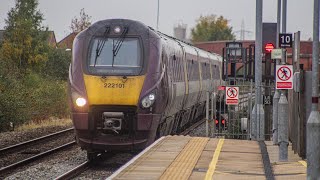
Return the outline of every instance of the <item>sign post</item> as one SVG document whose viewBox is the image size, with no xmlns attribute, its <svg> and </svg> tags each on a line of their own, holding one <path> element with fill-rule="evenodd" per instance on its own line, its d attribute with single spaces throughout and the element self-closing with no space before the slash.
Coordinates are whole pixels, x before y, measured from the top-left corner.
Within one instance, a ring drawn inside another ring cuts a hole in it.
<svg viewBox="0 0 320 180">
<path fill-rule="evenodd" d="M 312 100 L 311 98 L 312 106 L 312 110 L 309 116 L 307 123 L 307 148 L 306 146 L 307 154 L 307 179 L 317 179 L 320 177 L 320 173 L 319 169 L 320 165 L 319 158 L 320 160 L 320 151 L 319 153 L 320 145 L 320 115 L 318 110 L 319 94 L 319 71 L 318 73 L 319 65 L 319 0 L 314 0 L 314 4 L 313 29 L 313 39 L 312 62 Z"/>
</svg>

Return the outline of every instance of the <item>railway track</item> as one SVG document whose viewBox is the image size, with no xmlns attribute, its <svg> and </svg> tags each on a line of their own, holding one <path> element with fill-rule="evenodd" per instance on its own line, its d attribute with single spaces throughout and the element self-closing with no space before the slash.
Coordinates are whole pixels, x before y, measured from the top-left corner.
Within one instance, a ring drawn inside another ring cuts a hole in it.
<svg viewBox="0 0 320 180">
<path fill-rule="evenodd" d="M 70 179 L 74 178 L 78 176 L 87 170 L 90 169 L 95 162 L 86 161 L 84 162 L 78 166 L 63 174 L 58 177 L 55 178 L 55 180 L 59 180 Z M 191 131 L 204 123 L 205 123 L 205 119 L 202 119 L 191 126 L 182 132 L 178 134 L 181 135 L 186 135 L 190 133 Z M 115 154 L 112 154 L 108 157 L 110 158 Z"/>
<path fill-rule="evenodd" d="M 63 134 L 69 132 L 73 130 L 75 128 L 70 128 L 65 130 L 64 130 L 54 133 L 44 136 L 34 139 L 17 144 L 0 149 L 0 155 L 5 155 L 5 153 L 7 153 L 17 151 L 26 147 L 26 146 L 30 146 L 44 141 L 49 139 Z"/>
<path fill-rule="evenodd" d="M 102 165 L 98 165 L 99 163 L 103 161 L 107 161 L 118 154 L 115 153 L 106 153 L 105 155 L 104 153 L 104 158 L 102 154 L 98 154 L 96 158 L 93 160 L 92 161 L 88 161 L 88 160 L 79 165 L 74 168 L 63 174 L 58 177 L 54 178 L 56 180 L 60 180 L 71 179 L 76 177 L 80 175 L 86 171 L 92 169 L 93 169 L 94 166 L 100 166 Z M 105 167 L 107 169 L 110 167 Z M 103 167 L 105 166 L 102 166 Z"/>
<path fill-rule="evenodd" d="M 204 123 L 205 123 L 206 120 L 204 119 L 201 120 L 195 123 L 191 126 L 189 127 L 185 130 L 178 135 L 187 135 L 193 130 Z"/>
<path fill-rule="evenodd" d="M 90 161 L 86 161 L 84 162 L 78 166 L 76 167 L 56 178 L 54 179 L 57 180 L 61 180 L 70 179 L 77 176 L 88 169 L 88 167 L 89 169 L 91 164 Z"/>
<path fill-rule="evenodd" d="M 65 130 L 64 130 L 44 136 L 34 139 L 17 144 L 0 149 L 0 156 L 4 163 L 0 169 L 0 175 L 6 175 L 12 173 L 13 170 L 24 166 L 39 159 L 54 153 L 65 149 L 76 144 L 77 142 L 73 141 L 66 143 L 57 142 L 59 143 L 53 147 L 50 143 L 55 142 L 51 139 L 66 135 L 74 129 L 70 128 Z M 37 151 L 27 149 L 32 149 L 37 146 L 46 148 Z M 47 148 L 45 143 L 45 140 L 49 144 Z M 15 157 L 13 161 L 10 157 Z M 35 155 L 30 156 L 34 153 Z"/>
<path fill-rule="evenodd" d="M 18 168 L 35 161 L 46 156 L 50 155 L 54 153 L 65 149 L 76 144 L 76 142 L 74 141 L 72 142 L 70 142 L 63 145 L 47 151 L 41 153 L 23 160 L 17 162 L 7 166 L 0 168 L 0 174 L 5 174 L 14 169 Z"/>
</svg>

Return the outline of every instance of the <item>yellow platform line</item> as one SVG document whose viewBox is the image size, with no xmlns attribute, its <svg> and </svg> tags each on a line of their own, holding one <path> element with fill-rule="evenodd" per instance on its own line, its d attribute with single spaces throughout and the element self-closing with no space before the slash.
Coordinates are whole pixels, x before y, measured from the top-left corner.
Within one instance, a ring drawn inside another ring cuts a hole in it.
<svg viewBox="0 0 320 180">
<path fill-rule="evenodd" d="M 211 180 L 213 175 L 216 168 L 216 167 L 220 153 L 224 142 L 224 139 L 220 139 L 218 143 L 217 147 L 214 153 L 213 158 L 209 166 L 209 170 L 208 168 L 206 175 L 205 180 Z"/>
<path fill-rule="evenodd" d="M 191 174 L 193 169 L 202 153 L 202 152 L 206 145 L 209 140 L 209 138 L 205 138 L 195 137 L 196 138 L 192 138 L 180 153 L 177 157 L 170 165 L 162 175 L 159 179 L 165 180 L 170 179 L 174 180 L 181 179 L 188 179 Z"/>
<path fill-rule="evenodd" d="M 297 161 L 300 163 L 305 167 L 307 167 L 307 165 L 306 161 Z"/>
</svg>

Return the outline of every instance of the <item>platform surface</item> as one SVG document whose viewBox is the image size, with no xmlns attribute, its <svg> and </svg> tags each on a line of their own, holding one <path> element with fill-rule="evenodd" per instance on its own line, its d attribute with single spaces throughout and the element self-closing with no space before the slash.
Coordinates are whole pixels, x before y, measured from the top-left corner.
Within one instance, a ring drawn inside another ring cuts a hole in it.
<svg viewBox="0 0 320 180">
<path fill-rule="evenodd" d="M 174 180 L 181 179 L 189 179 L 193 180 L 208 179 L 229 179 L 233 180 L 242 179 L 266 179 L 266 175 L 259 144 L 257 141 L 222 139 L 200 137 L 178 136 L 167 136 L 161 138 L 154 143 L 118 170 L 111 176 L 107 179 L 118 179 L 116 180 L 128 179 L 132 180 L 137 179 L 170 179 Z M 272 145 L 272 142 L 266 142 L 267 149 L 269 154 L 271 166 L 273 169 L 275 179 L 306 179 L 306 168 L 301 160 L 294 153 L 289 152 L 289 162 L 278 162 L 278 146 Z"/>
<path fill-rule="evenodd" d="M 294 180 L 307 179 L 306 176 L 306 169 L 307 165 L 306 162 L 301 159 L 298 155 L 293 153 L 291 144 L 289 145 L 288 150 L 288 162 L 280 162 L 278 161 L 279 157 L 279 150 L 278 146 L 274 146 L 271 141 L 267 141 L 264 143 L 266 143 L 270 160 L 272 167 L 275 179 L 278 180 L 288 180 L 286 179 Z"/>
</svg>

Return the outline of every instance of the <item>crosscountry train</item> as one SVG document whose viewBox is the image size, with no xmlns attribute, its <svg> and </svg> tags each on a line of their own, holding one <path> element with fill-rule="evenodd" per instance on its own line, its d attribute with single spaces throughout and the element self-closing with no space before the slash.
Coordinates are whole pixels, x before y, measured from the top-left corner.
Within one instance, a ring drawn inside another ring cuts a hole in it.
<svg viewBox="0 0 320 180">
<path fill-rule="evenodd" d="M 144 148 L 160 136 L 177 133 L 196 121 L 204 115 L 205 111 L 206 91 L 216 91 L 221 79 L 221 59 L 219 55 L 210 53 L 159 32 L 137 21 L 125 19 L 109 19 L 97 22 L 76 36 L 73 46 L 73 56 L 69 72 L 69 89 L 72 118 L 76 134 L 76 141 L 83 149 L 87 150 L 88 158 L 92 158 L 97 152 L 110 151 L 135 150 Z"/>
</svg>

